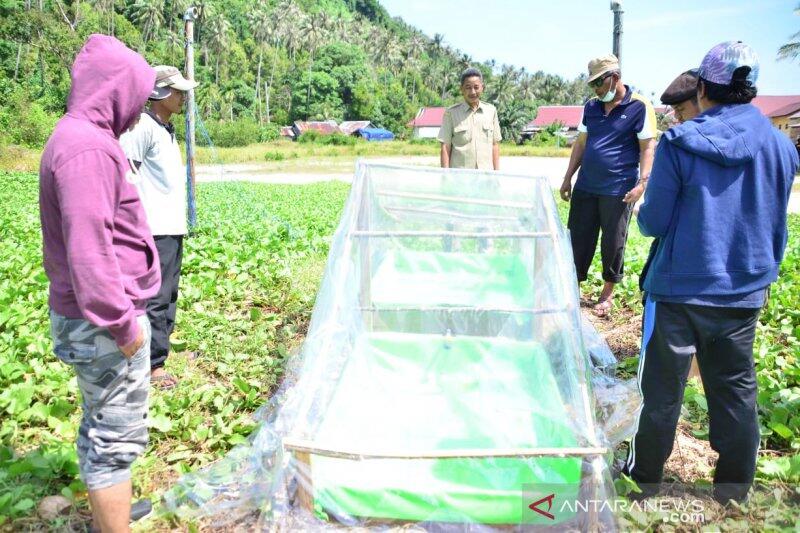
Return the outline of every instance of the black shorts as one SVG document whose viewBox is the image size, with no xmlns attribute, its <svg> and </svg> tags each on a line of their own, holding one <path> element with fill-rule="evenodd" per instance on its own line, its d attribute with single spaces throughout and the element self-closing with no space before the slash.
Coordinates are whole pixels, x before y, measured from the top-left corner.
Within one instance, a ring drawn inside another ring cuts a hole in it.
<svg viewBox="0 0 800 533">
<path fill-rule="evenodd" d="M 574 189 L 571 196 L 568 222 L 577 277 L 579 282 L 585 281 L 595 252 L 600 231 L 602 231 L 601 243 L 602 275 L 604 280 L 608 282 L 619 283 L 623 278 L 624 254 L 633 204 L 623 203 L 624 196 L 605 196 Z"/>
</svg>

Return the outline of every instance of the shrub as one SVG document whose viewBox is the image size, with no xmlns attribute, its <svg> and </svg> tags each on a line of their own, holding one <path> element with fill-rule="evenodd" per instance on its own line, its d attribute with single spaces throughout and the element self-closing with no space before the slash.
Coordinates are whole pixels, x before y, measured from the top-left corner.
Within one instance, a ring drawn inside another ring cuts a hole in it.
<svg viewBox="0 0 800 533">
<path fill-rule="evenodd" d="M 411 145 L 438 145 L 439 143 L 438 139 L 434 138 L 412 138 L 407 141 Z"/>
<path fill-rule="evenodd" d="M 54 128 L 59 117 L 46 111 L 39 103 L 30 101 L 22 91 L 16 91 L 11 93 L 6 105 L 0 108 L 0 131 L 2 131 L 2 143 L 16 144 L 34 148 L 42 147 Z"/>
<path fill-rule="evenodd" d="M 534 146 L 550 146 L 554 144 L 555 140 L 555 136 L 551 133 L 545 130 L 543 130 L 533 135 L 530 143 Z"/>
<path fill-rule="evenodd" d="M 278 140 L 280 137 L 280 126 L 273 123 L 261 125 L 260 135 L 259 142 L 272 142 Z"/>
<path fill-rule="evenodd" d="M 325 134 L 319 132 L 315 130 L 307 130 L 301 134 L 298 140 L 301 143 L 311 143 L 321 145 L 344 146 L 355 146 L 360 140 L 354 136 L 350 136 L 339 133 Z"/>
<path fill-rule="evenodd" d="M 335 134 L 325 135 L 320 138 L 319 142 L 324 145 L 343 146 L 353 146 L 358 143 L 359 139 L 353 136 L 346 135 L 338 133 L 333 133 Z"/>
<path fill-rule="evenodd" d="M 267 151 L 264 156 L 265 160 L 268 161 L 282 161 L 284 160 L 286 156 L 281 152 L 275 151 Z"/>
<path fill-rule="evenodd" d="M 255 121 L 246 119 L 238 119 L 240 120 L 221 122 L 210 122 L 206 124 L 211 140 L 216 146 L 223 147 L 228 147 L 245 146 L 260 142 L 261 138 L 261 128 Z"/>
<path fill-rule="evenodd" d="M 314 130 L 307 130 L 300 135 L 297 142 L 304 143 L 319 143 L 319 139 L 322 135 L 318 131 Z"/>
</svg>

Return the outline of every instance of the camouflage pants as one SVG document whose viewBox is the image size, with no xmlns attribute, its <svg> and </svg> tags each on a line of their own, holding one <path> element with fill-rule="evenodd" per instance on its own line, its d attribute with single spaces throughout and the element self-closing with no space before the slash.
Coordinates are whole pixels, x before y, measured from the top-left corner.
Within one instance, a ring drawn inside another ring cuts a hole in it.
<svg viewBox="0 0 800 533">
<path fill-rule="evenodd" d="M 57 357 L 74 369 L 82 398 L 83 413 L 77 440 L 77 447 L 81 477 L 90 491 L 106 488 L 130 479 L 130 465 L 142 453 L 148 441 L 147 419 L 150 366 L 150 325 L 145 314 L 137 319 L 145 335 L 143 346 L 129 359 L 124 357 L 107 329 L 97 327 L 82 319 L 69 319 L 51 311 L 51 332 Z"/>
</svg>

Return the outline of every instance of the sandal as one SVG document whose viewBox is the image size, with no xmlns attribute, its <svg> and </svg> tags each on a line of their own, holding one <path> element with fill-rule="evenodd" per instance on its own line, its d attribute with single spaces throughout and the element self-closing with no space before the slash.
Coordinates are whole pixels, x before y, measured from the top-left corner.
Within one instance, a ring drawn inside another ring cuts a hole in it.
<svg viewBox="0 0 800 533">
<path fill-rule="evenodd" d="M 596 316 L 601 317 L 607 317 L 610 313 L 613 307 L 613 302 L 609 299 L 598 302 L 593 308 L 593 312 Z"/>
</svg>

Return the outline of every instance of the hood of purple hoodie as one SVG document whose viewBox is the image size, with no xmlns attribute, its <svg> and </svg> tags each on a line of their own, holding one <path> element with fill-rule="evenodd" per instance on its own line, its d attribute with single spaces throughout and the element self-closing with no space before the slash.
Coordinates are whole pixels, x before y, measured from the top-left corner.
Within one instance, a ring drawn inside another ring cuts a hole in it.
<svg viewBox="0 0 800 533">
<path fill-rule="evenodd" d="M 147 63 L 142 56 L 127 47 L 114 37 L 96 34 L 90 37 L 78 54 L 71 69 L 72 84 L 67 103 L 67 114 L 73 117 L 86 120 L 111 133 L 117 138 L 130 127 L 139 116 L 154 85 L 156 73 Z"/>
</svg>

